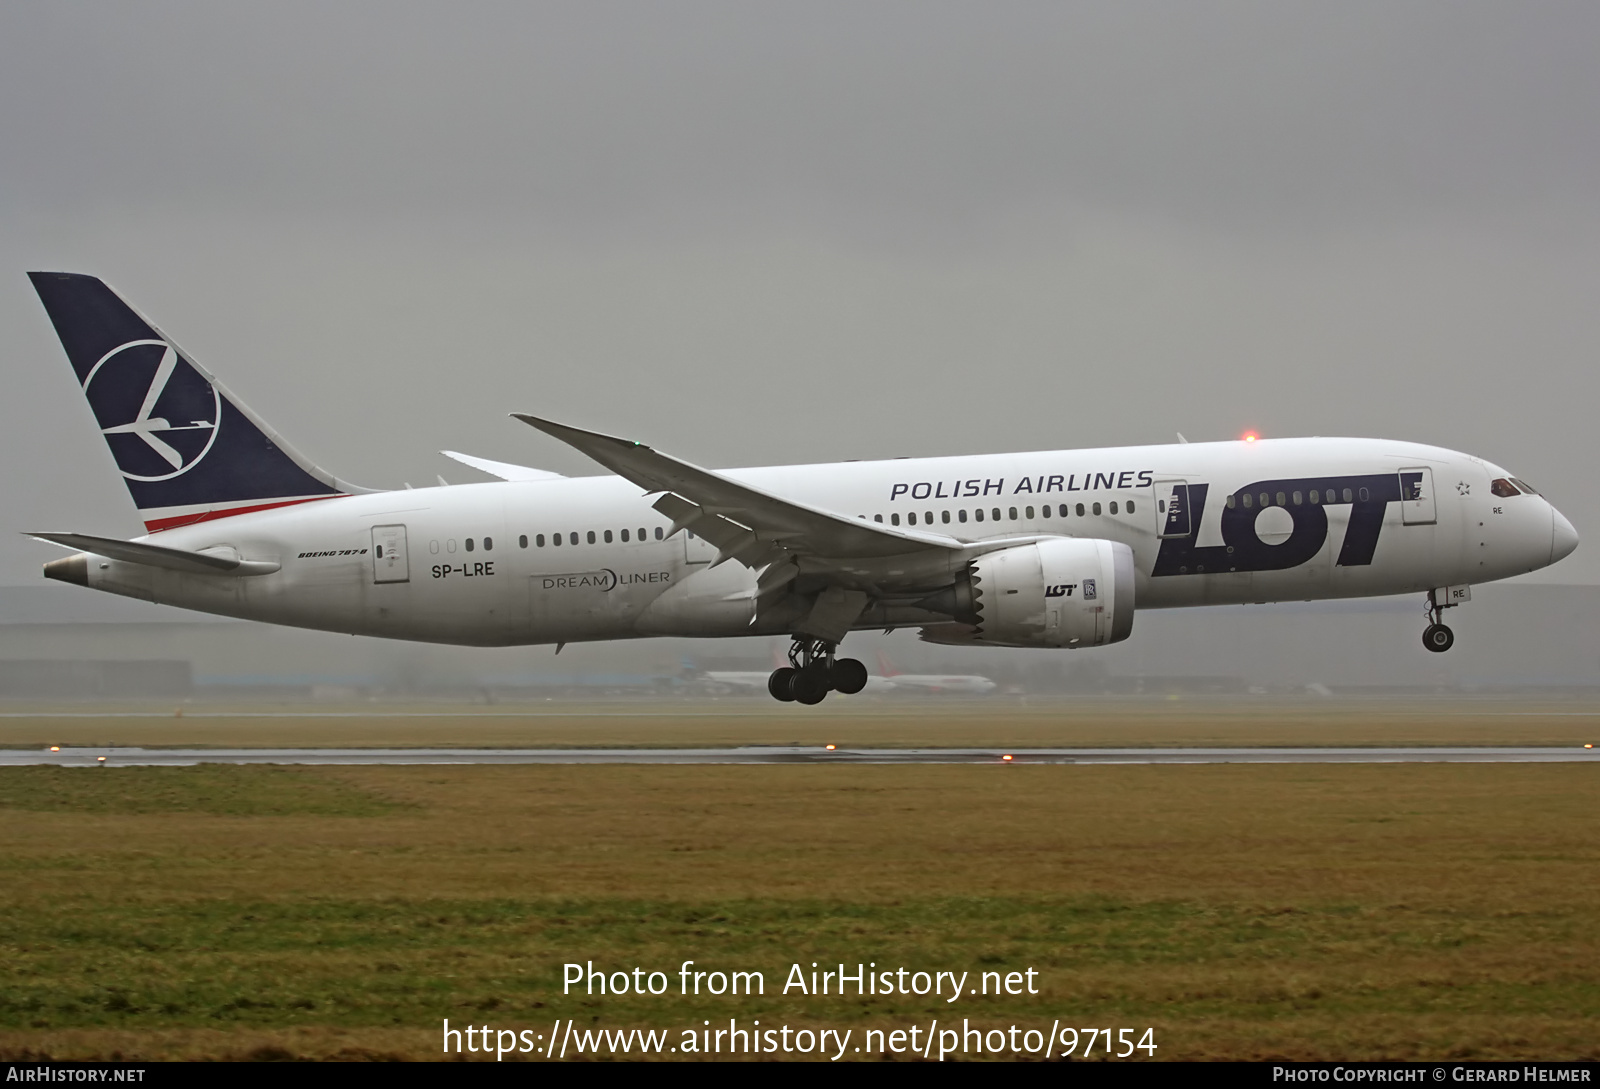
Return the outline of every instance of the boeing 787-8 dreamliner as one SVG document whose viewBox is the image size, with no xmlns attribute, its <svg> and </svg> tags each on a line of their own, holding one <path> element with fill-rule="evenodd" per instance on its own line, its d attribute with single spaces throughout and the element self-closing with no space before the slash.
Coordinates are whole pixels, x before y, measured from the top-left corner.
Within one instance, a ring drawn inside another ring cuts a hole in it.
<svg viewBox="0 0 1600 1089">
<path fill-rule="evenodd" d="M 1573 552 L 1579 540 L 1570 522 L 1532 488 L 1503 468 L 1464 453 L 1408 442 L 1351 438 L 1274 439 L 709 470 L 633 442 L 519 413 L 516 419 L 585 453 L 612 475 L 572 478 L 460 455 L 501 481 L 392 492 L 353 486 L 312 464 L 99 279 L 81 274 L 30 273 L 148 533 L 131 541 L 55 531 L 32 534 L 77 552 L 44 565 L 45 577 L 173 606 L 284 625 L 409 640 L 489 646 L 668 636 L 791 636 L 789 663 L 769 675 L 771 695 L 808 704 L 866 687 L 867 669 L 835 652 L 851 630 L 918 627 L 927 642 L 975 646 L 1083 649 L 1128 639 L 1136 609 L 1416 593 L 1428 595 L 1427 650 L 1446 651 L 1454 640 L 1442 611 L 1470 598 L 1470 586 L 1543 568 Z"/>
</svg>

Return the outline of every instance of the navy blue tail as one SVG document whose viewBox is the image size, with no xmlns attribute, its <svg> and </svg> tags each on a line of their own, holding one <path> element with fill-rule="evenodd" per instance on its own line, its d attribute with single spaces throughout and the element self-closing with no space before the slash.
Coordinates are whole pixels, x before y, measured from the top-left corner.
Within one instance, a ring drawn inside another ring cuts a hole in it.
<svg viewBox="0 0 1600 1089">
<path fill-rule="evenodd" d="M 346 494 L 350 488 L 294 452 L 267 426 L 98 278 L 81 274 L 34 272 L 28 274 L 48 313 L 135 504 L 151 531 L 270 507 Z"/>
</svg>

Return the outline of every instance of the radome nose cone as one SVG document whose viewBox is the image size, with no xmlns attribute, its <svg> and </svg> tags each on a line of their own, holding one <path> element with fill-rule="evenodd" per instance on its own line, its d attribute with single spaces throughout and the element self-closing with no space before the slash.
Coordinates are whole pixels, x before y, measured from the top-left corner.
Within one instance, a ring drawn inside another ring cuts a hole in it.
<svg viewBox="0 0 1600 1089">
<path fill-rule="evenodd" d="M 1553 522 L 1551 563 L 1556 562 L 1571 554 L 1578 546 L 1579 536 L 1569 521 L 1558 511 L 1552 508 Z"/>
</svg>

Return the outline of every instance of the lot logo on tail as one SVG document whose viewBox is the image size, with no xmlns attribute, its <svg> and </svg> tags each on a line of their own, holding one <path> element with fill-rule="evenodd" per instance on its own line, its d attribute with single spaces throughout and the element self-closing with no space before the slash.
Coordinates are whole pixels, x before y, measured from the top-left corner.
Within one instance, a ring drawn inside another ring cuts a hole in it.
<svg viewBox="0 0 1600 1089">
<path fill-rule="evenodd" d="M 165 481 L 186 473 L 203 459 L 216 440 L 221 418 L 221 397 L 215 388 L 170 345 L 161 340 L 144 339 L 127 342 L 105 354 L 89 371 L 83 389 L 121 472 L 128 480 Z"/>
</svg>

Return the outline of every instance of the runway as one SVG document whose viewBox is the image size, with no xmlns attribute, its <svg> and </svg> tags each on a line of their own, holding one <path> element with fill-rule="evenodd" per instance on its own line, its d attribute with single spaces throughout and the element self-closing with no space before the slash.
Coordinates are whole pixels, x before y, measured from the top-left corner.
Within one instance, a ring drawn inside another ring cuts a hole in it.
<svg viewBox="0 0 1600 1089">
<path fill-rule="evenodd" d="M 366 765 L 653 764 L 672 765 L 749 764 L 1091 764 L 1364 763 L 1579 763 L 1600 760 L 1600 750 L 1577 747 L 1256 748 L 906 749 L 781 746 L 750 746 L 733 748 L 479 749 L 410 748 L 240 749 L 207 748 L 65 747 L 58 749 L 0 750 L 0 766 L 189 766 L 201 764 Z"/>
</svg>

